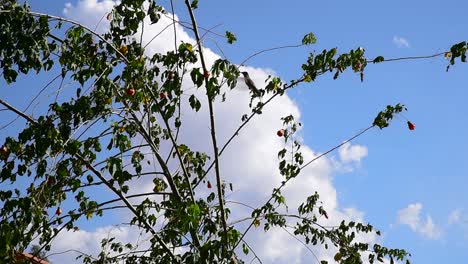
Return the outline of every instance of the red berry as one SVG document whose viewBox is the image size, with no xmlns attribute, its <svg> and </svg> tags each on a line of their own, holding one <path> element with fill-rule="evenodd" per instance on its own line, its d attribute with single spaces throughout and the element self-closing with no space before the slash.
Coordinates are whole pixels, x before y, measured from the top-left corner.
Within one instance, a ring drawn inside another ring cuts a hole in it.
<svg viewBox="0 0 468 264">
<path fill-rule="evenodd" d="M 131 88 L 129 88 L 128 90 L 127 88 L 126 94 L 129 96 L 134 96 L 136 92 L 135 89 Z"/>
<path fill-rule="evenodd" d="M 160 95 L 160 99 L 165 100 L 167 97 L 167 93 L 165 92 L 161 92 Z"/>
<path fill-rule="evenodd" d="M 9 151 L 7 147 L 6 146 L 2 146 L 0 149 L 0 159 L 6 160 L 7 159 L 9 155 Z"/>
<path fill-rule="evenodd" d="M 207 188 L 211 189 L 212 187 L 211 183 L 210 182 L 209 180 L 207 183 Z"/>
<path fill-rule="evenodd" d="M 56 181 L 54 180 L 56 179 L 51 177 L 47 179 L 47 184 L 50 186 L 55 185 Z"/>
<path fill-rule="evenodd" d="M 407 121 L 407 123 L 409 130 L 414 130 L 416 126 L 412 123 L 409 121 Z"/>
<path fill-rule="evenodd" d="M 277 131 L 277 136 L 279 137 L 283 137 L 285 133 L 285 130 L 283 129 L 281 129 Z"/>
<path fill-rule="evenodd" d="M 62 211 L 60 207 L 58 207 L 56 211 L 56 215 L 60 216 L 62 213 Z"/>
</svg>

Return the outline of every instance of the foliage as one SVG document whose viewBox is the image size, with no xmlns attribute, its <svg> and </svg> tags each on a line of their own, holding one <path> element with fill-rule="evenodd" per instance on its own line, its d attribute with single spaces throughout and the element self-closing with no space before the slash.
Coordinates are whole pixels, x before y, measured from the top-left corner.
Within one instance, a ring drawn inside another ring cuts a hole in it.
<svg viewBox="0 0 468 264">
<path fill-rule="evenodd" d="M 0 231 L 0 258 L 2 262 L 12 262 L 16 251 L 25 251 L 36 238 L 41 247 L 35 252 L 42 257 L 42 250 L 48 251 L 54 238 L 61 232 L 77 230 L 77 221 L 100 216 L 115 208 L 107 205 L 118 202 L 133 215 L 131 225 L 153 236 L 143 253 L 133 253 L 137 245 L 123 244 L 111 238 L 102 241 L 103 252 L 97 257 L 82 254 L 82 261 L 86 263 L 115 263 L 125 259 L 126 263 L 192 263 L 207 262 L 234 263 L 242 261 L 242 254 L 251 254 L 251 248 L 242 240 L 252 227 L 263 225 L 265 233 L 273 227 L 294 226 L 294 235 L 304 239 L 306 244 L 332 246 L 336 252 L 334 260 L 341 263 L 383 262 L 385 258 L 409 262 L 407 251 L 355 241 L 358 233 L 380 233 L 372 225 L 345 221 L 335 227 L 325 227 L 319 224 L 319 217 L 329 217 L 319 201 L 318 193 L 312 194 L 297 208 L 297 214 L 285 215 L 278 210 L 288 205 L 281 191 L 290 180 L 297 178 L 306 165 L 300 150 L 300 142 L 295 135 L 300 124 L 291 116 L 282 117 L 284 126 L 278 135 L 284 138 L 285 148 L 278 151 L 278 169 L 284 179 L 280 186 L 274 189 L 268 202 L 252 211 L 249 227 L 241 232 L 235 224 L 228 224 L 229 210 L 224 201 L 226 186 L 218 160 L 226 145 L 219 150 L 215 132 L 213 100 L 227 97 L 220 87 L 235 88 L 239 77 L 238 67 L 221 58 L 210 66 L 205 63 L 198 30 L 192 10 L 198 7 L 198 1 L 185 1 L 198 45 L 181 43 L 173 51 L 148 57 L 142 44 L 133 37 L 146 16 L 155 24 L 167 12 L 153 0 L 146 9 L 143 0 L 122 0 L 107 17 L 110 21 L 110 30 L 102 36 L 76 22 L 62 18 L 32 12 L 27 4 L 21 5 L 13 0 L 3 0 L 0 12 L 0 53 L 2 76 L 7 83 L 14 83 L 24 73 L 58 70 L 58 79 L 75 81 L 78 87 L 69 101 L 51 103 L 44 115 L 36 117 L 28 116 L 2 100 L 1 104 L 27 121 L 27 127 L 17 135 L 6 138 L 1 148 Z M 276 77 L 269 78 L 260 99 L 252 94 L 251 114 L 242 117 L 242 123 L 227 144 L 276 97 L 304 82 L 315 82 L 319 76 L 332 72 L 334 80 L 348 68 L 359 75 L 362 81 L 368 63 L 386 62 L 383 56 L 368 60 L 362 47 L 338 55 L 337 47 L 319 53 L 311 52 L 304 64 L 299 78 L 286 83 Z M 209 108 L 213 153 L 211 157 L 178 141 L 178 133 L 183 127 L 180 117 L 181 103 L 186 99 L 194 112 L 203 107 Z M 371 127 L 386 128 L 393 116 L 405 110 L 404 105 L 389 106 L 377 115 Z M 131 181 L 145 175 L 153 177 L 153 192 L 129 195 Z M 188 99 L 182 96 L 182 82 L 189 80 L 207 94 L 206 106 L 194 92 Z M 204 185 L 208 174 L 216 175 L 215 190 L 202 198 L 196 195 L 200 185 Z M 456 57 L 465 62 L 467 43 L 461 42 L 450 49 L 450 65 L 454 65 Z M 112 191 L 118 198 L 110 201 L 101 201 L 88 190 L 97 186 Z M 171 157 L 178 161 L 180 170 L 172 170 L 159 148 L 164 144 L 171 144 Z M 316 37 L 310 32 L 302 40 L 303 46 L 316 43 Z M 62 213 L 61 204 L 74 199 L 76 206 Z M 229 44 L 236 42 L 235 35 L 227 30 L 226 37 Z M 145 197 L 142 202 L 135 204 L 129 202 L 130 197 Z M 165 219 L 164 226 L 156 225 L 159 218 Z M 157 171 L 148 169 L 154 161 Z M 143 153 L 141 149 L 149 149 L 151 153 Z M 236 250 L 242 243 L 242 252 Z"/>
</svg>

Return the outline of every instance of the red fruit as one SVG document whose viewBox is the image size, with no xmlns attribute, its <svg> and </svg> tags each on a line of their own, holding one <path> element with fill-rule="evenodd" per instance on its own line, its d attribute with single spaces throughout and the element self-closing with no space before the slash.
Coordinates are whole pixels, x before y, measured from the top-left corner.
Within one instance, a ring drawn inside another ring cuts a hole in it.
<svg viewBox="0 0 468 264">
<path fill-rule="evenodd" d="M 208 181 L 207 186 L 207 188 L 211 189 L 212 187 L 211 183 L 209 182 L 211 181 Z"/>
<path fill-rule="evenodd" d="M 55 185 L 56 181 L 54 180 L 56 179 L 51 177 L 47 179 L 47 184 L 50 186 Z"/>
<path fill-rule="evenodd" d="M 204 73 L 204 77 L 207 78 L 209 78 L 210 74 L 208 71 L 205 71 Z"/>
<path fill-rule="evenodd" d="M 56 215 L 60 216 L 62 213 L 62 211 L 60 207 L 58 207 L 56 211 Z"/>
<path fill-rule="evenodd" d="M 277 131 L 277 136 L 279 137 L 283 137 L 285 133 L 285 130 L 283 129 L 281 129 Z"/>
<path fill-rule="evenodd" d="M 415 129 L 415 125 L 409 121 L 407 121 L 407 123 L 409 130 L 414 130 Z"/>
<path fill-rule="evenodd" d="M 126 94 L 129 96 L 134 96 L 136 92 L 135 89 L 131 88 L 130 88 L 126 90 Z"/>
<path fill-rule="evenodd" d="M 161 92 L 160 95 L 160 99 L 164 100 L 165 99 L 167 98 L 167 93 L 165 92 Z"/>
<path fill-rule="evenodd" d="M 2 146 L 0 149 L 0 159 L 6 160 L 7 159 L 9 155 L 9 151 L 7 147 L 6 146 Z"/>
</svg>

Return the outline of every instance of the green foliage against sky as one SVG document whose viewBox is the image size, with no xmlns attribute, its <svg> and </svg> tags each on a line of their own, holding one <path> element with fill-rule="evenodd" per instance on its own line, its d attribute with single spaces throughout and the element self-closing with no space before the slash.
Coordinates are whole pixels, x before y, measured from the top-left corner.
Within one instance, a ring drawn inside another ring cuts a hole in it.
<svg viewBox="0 0 468 264">
<path fill-rule="evenodd" d="M 193 10 L 198 6 L 196 2 L 184 1 L 195 43 L 175 43 L 174 49 L 166 53 L 148 54 L 138 34 L 145 16 L 154 24 L 170 14 L 154 1 L 122 1 L 104 18 L 110 22 L 110 30 L 102 34 L 75 21 L 32 11 L 27 4 L 4 0 L 0 12 L 0 40 L 1 76 L 9 86 L 30 74 L 54 74 L 53 81 L 73 83 L 74 90 L 65 92 L 67 100 L 53 100 L 43 104 L 44 111 L 32 117 L 0 97 L 0 105 L 26 122 L 25 128 L 18 134 L 8 135 L 1 144 L 0 227 L 0 259 L 11 262 L 16 251 L 25 251 L 34 243 L 39 244 L 38 254 L 49 249 L 60 232 L 78 231 L 80 221 L 102 216 L 122 208 L 132 215 L 129 225 L 152 237 L 145 245 L 126 243 L 110 237 L 101 242 L 103 250 L 97 257 L 83 251 L 81 260 L 86 263 L 117 263 L 123 259 L 128 263 L 197 263 L 204 262 L 237 263 L 256 255 L 244 238 L 256 227 L 268 232 L 273 228 L 292 228 L 293 235 L 304 240 L 306 244 L 332 250 L 335 262 L 346 263 L 409 261 L 407 251 L 359 241 L 357 235 L 369 233 L 381 235 L 371 224 L 343 220 L 336 226 L 324 226 L 320 220 L 329 217 L 317 193 L 310 193 L 297 208 L 290 208 L 282 190 L 293 180 L 301 181 L 300 172 L 321 157 L 372 128 L 386 128 L 394 117 L 406 109 L 403 104 L 388 105 L 365 130 L 312 160 L 304 160 L 298 130 L 301 125 L 292 114 L 277 118 L 283 122 L 276 135 L 285 143 L 278 151 L 278 172 L 283 180 L 271 193 L 266 202 L 251 209 L 250 214 L 243 223 L 233 223 L 230 214 L 232 209 L 226 201 L 226 193 L 234 187 L 224 178 L 225 171 L 219 162 L 223 152 L 235 139 L 247 123 L 260 119 L 270 103 L 301 84 L 315 82 L 320 78 L 340 78 L 343 72 L 350 71 L 364 81 L 367 67 L 376 67 L 388 61 L 383 57 L 367 58 L 362 47 L 342 52 L 335 48 L 310 53 L 303 63 L 296 79 L 287 81 L 271 75 L 259 92 L 250 91 L 250 112 L 239 118 L 239 126 L 227 141 L 220 141 L 217 135 L 215 103 L 222 103 L 230 98 L 232 90 L 241 86 L 240 66 L 220 58 L 211 63 L 206 60 L 202 40 Z M 206 153 L 179 141 L 179 133 L 192 129 L 183 122 L 184 111 L 196 112 L 207 108 L 206 118 L 209 124 L 210 152 Z M 447 56 L 451 65 L 466 60 L 466 41 L 452 46 L 449 50 L 428 57 Z M 152 192 L 141 192 L 134 182 L 144 177 L 152 179 Z M 305 33 L 301 45 L 314 45 L 316 38 L 313 33 Z M 229 44 L 236 45 L 236 34 L 228 31 L 225 38 Z M 113 198 L 104 201 L 96 190 L 108 190 Z M 189 94 L 182 88 L 188 85 L 196 88 Z M 130 198 L 142 198 L 137 203 Z"/>
</svg>

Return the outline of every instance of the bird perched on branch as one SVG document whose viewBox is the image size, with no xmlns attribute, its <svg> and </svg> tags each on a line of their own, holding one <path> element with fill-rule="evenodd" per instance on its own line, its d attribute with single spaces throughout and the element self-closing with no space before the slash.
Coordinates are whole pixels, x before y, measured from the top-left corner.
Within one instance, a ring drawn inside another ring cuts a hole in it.
<svg viewBox="0 0 468 264">
<path fill-rule="evenodd" d="M 263 94 L 261 90 L 257 88 L 247 72 L 243 71 L 245 72 L 240 72 L 243 74 L 245 83 L 249 89 L 255 96 L 256 97 L 261 97 Z"/>
</svg>

